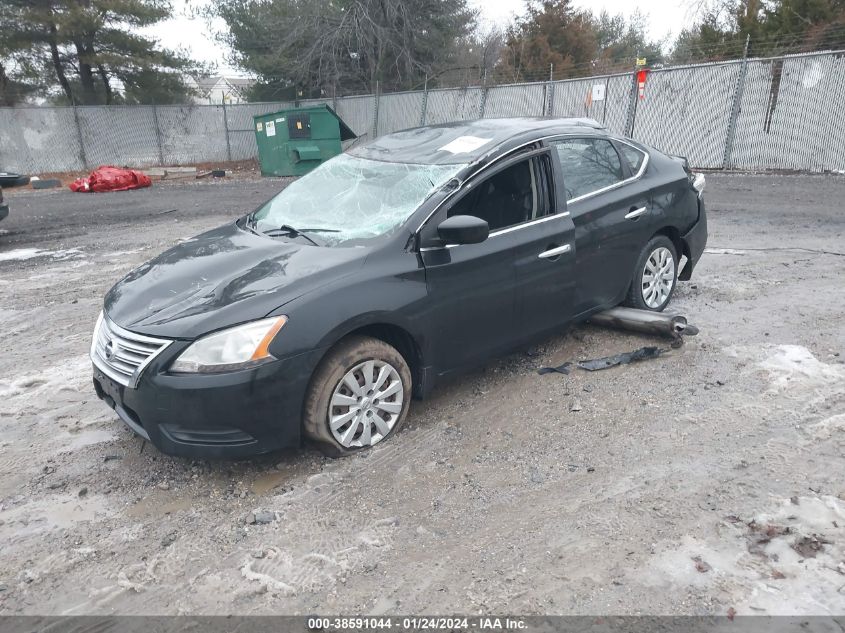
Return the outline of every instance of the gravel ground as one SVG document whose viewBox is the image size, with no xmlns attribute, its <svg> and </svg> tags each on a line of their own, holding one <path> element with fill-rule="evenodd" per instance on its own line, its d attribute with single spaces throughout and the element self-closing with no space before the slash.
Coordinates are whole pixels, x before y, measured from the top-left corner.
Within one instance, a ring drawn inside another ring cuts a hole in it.
<svg viewBox="0 0 845 633">
<path fill-rule="evenodd" d="M 237 462 L 188 461 L 164 456 L 132 435 L 93 394 L 87 348 L 102 296 L 119 277 L 162 249 L 250 209 L 284 185 L 280 180 L 165 183 L 144 191 L 85 195 L 59 191 L 7 191 L 12 215 L 0 225 L 0 313 L 4 329 L 0 365 L 0 614 L 444 613 L 603 614 L 839 614 L 845 612 L 845 305 L 843 257 L 818 251 L 843 251 L 845 179 L 832 177 L 708 175 L 710 245 L 691 283 L 681 284 L 672 309 L 688 316 L 702 331 L 682 348 L 655 360 L 595 373 L 537 375 L 537 367 L 628 351 L 653 342 L 645 337 L 583 325 L 456 379 L 426 401 L 412 403 L 410 423 L 393 440 L 353 459 L 329 460 L 308 449 Z"/>
</svg>

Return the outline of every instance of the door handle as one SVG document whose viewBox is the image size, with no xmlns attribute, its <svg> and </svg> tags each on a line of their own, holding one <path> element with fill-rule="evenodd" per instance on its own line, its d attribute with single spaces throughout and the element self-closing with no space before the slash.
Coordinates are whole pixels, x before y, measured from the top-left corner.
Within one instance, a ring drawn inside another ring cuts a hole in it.
<svg viewBox="0 0 845 633">
<path fill-rule="evenodd" d="M 539 254 L 538 258 L 553 258 L 571 251 L 571 244 L 565 244 L 565 245 L 547 250 Z"/>
<path fill-rule="evenodd" d="M 647 212 L 647 206 L 637 208 L 633 208 L 625 215 L 625 219 L 635 219 L 639 217 Z"/>
</svg>

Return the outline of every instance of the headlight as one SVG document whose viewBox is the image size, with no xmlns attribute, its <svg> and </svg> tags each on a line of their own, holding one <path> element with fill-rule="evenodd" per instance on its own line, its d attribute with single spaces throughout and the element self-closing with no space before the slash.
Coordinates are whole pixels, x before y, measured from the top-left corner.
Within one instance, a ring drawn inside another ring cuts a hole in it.
<svg viewBox="0 0 845 633">
<path fill-rule="evenodd" d="M 196 341 L 183 351 L 170 368 L 171 373 L 214 373 L 231 371 L 253 367 L 275 359 L 269 352 L 269 346 L 275 336 L 287 322 L 287 316 L 282 316 L 264 319 L 227 329 L 204 337 Z"/>
</svg>

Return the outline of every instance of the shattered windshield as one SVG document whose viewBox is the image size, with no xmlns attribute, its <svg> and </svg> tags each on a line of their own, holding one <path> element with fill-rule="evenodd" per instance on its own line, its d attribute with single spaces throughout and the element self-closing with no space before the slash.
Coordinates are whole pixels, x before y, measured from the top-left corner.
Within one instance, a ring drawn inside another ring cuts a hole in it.
<svg viewBox="0 0 845 633">
<path fill-rule="evenodd" d="M 464 165 L 460 164 L 432 165 L 382 162 L 343 154 L 330 160 L 289 185 L 254 214 L 255 228 L 261 232 L 271 232 L 281 227 L 294 228 L 319 240 L 326 245 L 335 245 L 352 240 L 372 238 L 389 233 L 403 223 L 433 190 L 448 182 Z"/>
</svg>

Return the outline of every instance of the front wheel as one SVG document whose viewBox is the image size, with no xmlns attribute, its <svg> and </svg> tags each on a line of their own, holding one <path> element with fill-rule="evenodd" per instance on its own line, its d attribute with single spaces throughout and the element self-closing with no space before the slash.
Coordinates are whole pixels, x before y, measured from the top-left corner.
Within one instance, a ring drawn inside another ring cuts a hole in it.
<svg viewBox="0 0 845 633">
<path fill-rule="evenodd" d="M 659 312 L 664 310 L 670 301 L 677 282 L 677 254 L 674 245 L 670 239 L 663 235 L 657 235 L 650 240 L 641 253 L 637 261 L 633 278 L 624 305 L 634 308 Z"/>
<path fill-rule="evenodd" d="M 403 356 L 393 347 L 381 340 L 369 337 L 355 336 L 342 341 L 326 355 L 312 377 L 304 407 L 304 431 L 309 438 L 315 441 L 324 453 L 333 457 L 346 455 L 371 447 L 396 432 L 405 421 L 411 397 L 411 372 Z"/>
</svg>

